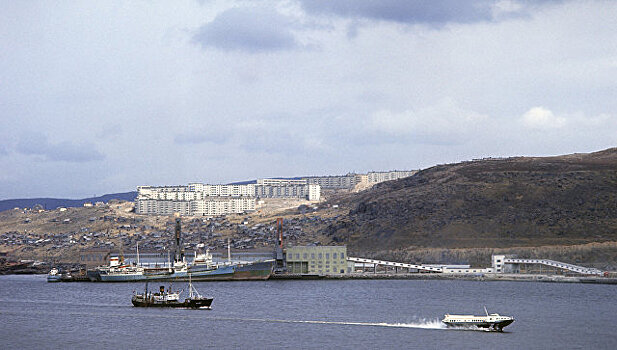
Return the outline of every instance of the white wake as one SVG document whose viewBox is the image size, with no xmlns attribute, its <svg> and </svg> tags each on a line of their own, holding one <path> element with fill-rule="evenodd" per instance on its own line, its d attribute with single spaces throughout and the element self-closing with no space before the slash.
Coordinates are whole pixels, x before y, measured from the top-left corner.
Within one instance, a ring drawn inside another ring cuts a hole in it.
<svg viewBox="0 0 617 350">
<path fill-rule="evenodd" d="M 376 322 L 361 322 L 339 321 L 311 320 L 295 320 L 273 319 L 240 318 L 242 319 L 235 319 L 238 320 L 260 322 L 287 323 L 321 324 L 332 325 L 345 325 L 358 326 L 381 327 L 407 328 L 430 329 L 448 329 L 444 324 L 437 320 L 425 320 L 408 323 L 398 323 Z M 221 318 L 219 319 L 234 320 L 231 318 Z"/>
</svg>

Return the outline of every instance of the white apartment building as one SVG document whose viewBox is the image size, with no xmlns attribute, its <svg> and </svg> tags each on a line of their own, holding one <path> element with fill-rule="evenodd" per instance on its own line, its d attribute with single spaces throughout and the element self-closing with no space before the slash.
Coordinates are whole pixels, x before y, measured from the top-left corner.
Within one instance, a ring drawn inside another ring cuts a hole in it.
<svg viewBox="0 0 617 350">
<path fill-rule="evenodd" d="M 190 183 L 188 186 L 188 190 L 197 193 L 202 193 L 204 197 L 212 196 L 231 197 L 254 196 L 255 190 L 255 184 L 237 185 L 211 185 L 196 183 Z"/>
<path fill-rule="evenodd" d="M 303 178 L 310 184 L 320 185 L 322 188 L 333 189 L 349 189 L 354 187 L 359 181 L 359 179 L 356 174 L 346 174 L 348 175 L 336 176 L 319 176 L 309 177 Z"/>
<path fill-rule="evenodd" d="M 148 215 L 172 215 L 175 213 L 185 216 L 215 216 L 233 213 L 242 213 L 255 210 L 255 197 L 243 197 L 239 198 L 227 197 L 210 197 L 204 200 L 177 201 L 175 200 L 162 200 L 144 199 L 138 197 L 136 200 L 136 213 Z"/>
<path fill-rule="evenodd" d="M 161 187 L 145 186 L 139 186 L 136 201 L 136 213 L 150 215 L 170 215 L 177 213 L 187 216 L 214 216 L 235 213 L 241 213 L 255 210 L 255 185 L 208 185 L 197 183 L 192 183 L 187 186 L 165 186 Z"/>
<path fill-rule="evenodd" d="M 279 179 L 273 178 L 271 179 L 259 179 L 256 181 L 257 185 L 269 185 L 273 186 L 288 185 L 305 185 L 309 182 L 305 179 Z"/>
<path fill-rule="evenodd" d="M 309 185 L 304 181 L 291 180 L 275 181 L 279 179 L 263 179 L 258 181 L 260 185 L 253 184 L 235 185 L 210 185 L 198 183 L 191 183 L 186 186 L 137 186 L 138 194 L 135 209 L 136 213 L 150 215 L 170 215 L 177 213 L 187 216 L 214 216 L 235 213 L 241 213 L 255 210 L 256 198 L 302 198 L 314 201 L 320 201 L 320 187 L 316 185 Z"/>
<path fill-rule="evenodd" d="M 334 176 L 316 176 L 303 178 L 310 184 L 317 184 L 326 189 L 352 189 L 358 184 L 365 183 L 370 185 L 386 181 L 396 180 L 397 179 L 414 175 L 417 171 L 413 170 L 411 171 L 398 171 L 376 172 L 370 172 L 366 174 L 358 174 L 350 173 L 346 175 Z"/>
<path fill-rule="evenodd" d="M 367 182 L 371 184 L 394 180 L 402 178 L 411 176 L 418 172 L 417 170 L 407 171 L 398 171 L 394 171 L 380 172 L 368 172 L 366 176 L 367 178 Z"/>
<path fill-rule="evenodd" d="M 258 181 L 258 185 L 255 186 L 255 196 L 259 198 L 303 198 L 312 201 L 319 201 L 321 191 L 319 185 L 307 184 L 306 183 L 301 185 L 293 184 L 269 185 L 259 185 L 259 179 Z"/>
<path fill-rule="evenodd" d="M 258 179 L 255 184 L 212 185 L 199 183 L 190 183 L 185 186 L 138 186 L 138 195 L 136 201 L 136 213 L 140 214 L 163 215 L 170 215 L 177 213 L 190 216 L 197 215 L 213 216 L 234 213 L 241 213 L 255 210 L 256 198 L 301 198 L 313 201 L 319 201 L 321 196 L 321 188 L 336 189 L 353 189 L 358 183 L 371 184 L 393 180 L 413 175 L 418 171 L 390 171 L 388 172 L 370 172 L 366 174 L 357 174 L 351 173 L 340 176 L 316 176 L 299 179 Z"/>
</svg>

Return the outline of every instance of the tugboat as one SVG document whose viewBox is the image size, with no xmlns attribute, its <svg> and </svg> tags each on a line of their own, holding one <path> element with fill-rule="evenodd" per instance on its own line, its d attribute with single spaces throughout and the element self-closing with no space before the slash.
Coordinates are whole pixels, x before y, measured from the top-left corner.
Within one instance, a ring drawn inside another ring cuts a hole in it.
<svg viewBox="0 0 617 350">
<path fill-rule="evenodd" d="M 458 327 L 473 328 L 473 327 L 486 329 L 490 331 L 495 331 L 502 332 L 504 327 L 514 322 L 514 318 L 509 316 L 502 316 L 496 313 L 490 314 L 487 311 L 485 306 L 484 308 L 486 316 L 462 315 L 454 315 L 446 314 L 442 322 L 450 327 Z"/>
<path fill-rule="evenodd" d="M 201 296 L 198 291 L 194 288 L 190 278 L 189 281 L 189 297 L 181 301 L 180 296 L 183 290 L 177 291 L 172 291 L 170 287 L 166 292 L 164 286 L 160 286 L 157 293 L 148 292 L 148 283 L 147 283 L 143 294 L 134 293 L 131 300 L 133 305 L 136 307 L 165 307 L 180 308 L 203 309 L 211 309 L 211 304 L 214 298 L 205 297 Z"/>
</svg>

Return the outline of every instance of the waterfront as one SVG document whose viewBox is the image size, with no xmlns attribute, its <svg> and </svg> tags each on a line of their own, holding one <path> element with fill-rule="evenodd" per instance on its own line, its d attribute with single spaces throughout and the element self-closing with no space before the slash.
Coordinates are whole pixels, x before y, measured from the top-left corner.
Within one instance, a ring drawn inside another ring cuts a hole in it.
<svg viewBox="0 0 617 350">
<path fill-rule="evenodd" d="M 579 348 L 610 349 L 617 347 L 617 339 L 612 320 L 617 308 L 613 300 L 617 291 L 615 285 L 592 285 L 571 283 L 493 282 L 446 280 L 309 280 L 194 283 L 199 291 L 214 298 L 213 310 L 181 310 L 139 309 L 131 306 L 130 299 L 133 290 L 143 290 L 143 283 L 105 284 L 79 283 L 47 283 L 42 275 L 22 276 L 0 276 L 0 335 L 4 348 L 134 348 L 138 349 L 167 348 L 362 348 L 478 348 L 526 349 Z M 439 322 L 444 313 L 482 313 L 484 304 L 492 312 L 514 316 L 517 320 L 502 333 L 446 329 Z M 175 287 L 186 288 L 185 283 L 176 283 Z"/>
</svg>

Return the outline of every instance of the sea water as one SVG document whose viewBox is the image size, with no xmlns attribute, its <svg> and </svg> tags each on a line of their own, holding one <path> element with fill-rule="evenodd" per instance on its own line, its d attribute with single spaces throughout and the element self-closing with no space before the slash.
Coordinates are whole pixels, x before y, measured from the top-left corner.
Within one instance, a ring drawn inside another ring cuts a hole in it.
<svg viewBox="0 0 617 350">
<path fill-rule="evenodd" d="M 134 308 L 130 301 L 133 291 L 141 292 L 146 285 L 139 283 L 47 283 L 45 276 L 0 276 L 0 349 L 116 349 L 190 349 L 213 348 L 246 349 L 296 348 L 307 349 L 489 349 L 617 349 L 617 334 L 615 326 L 617 286 L 561 283 L 410 280 L 283 280 L 239 282 L 200 282 L 193 284 L 204 295 L 215 297 L 211 310 Z M 515 317 L 516 321 L 504 329 L 504 333 L 447 328 L 440 321 L 445 313 L 483 315 L 485 305 L 489 312 Z M 171 287 L 188 292 L 186 283 L 178 282 Z M 160 283 L 150 283 L 149 288 L 154 291 Z"/>
</svg>

